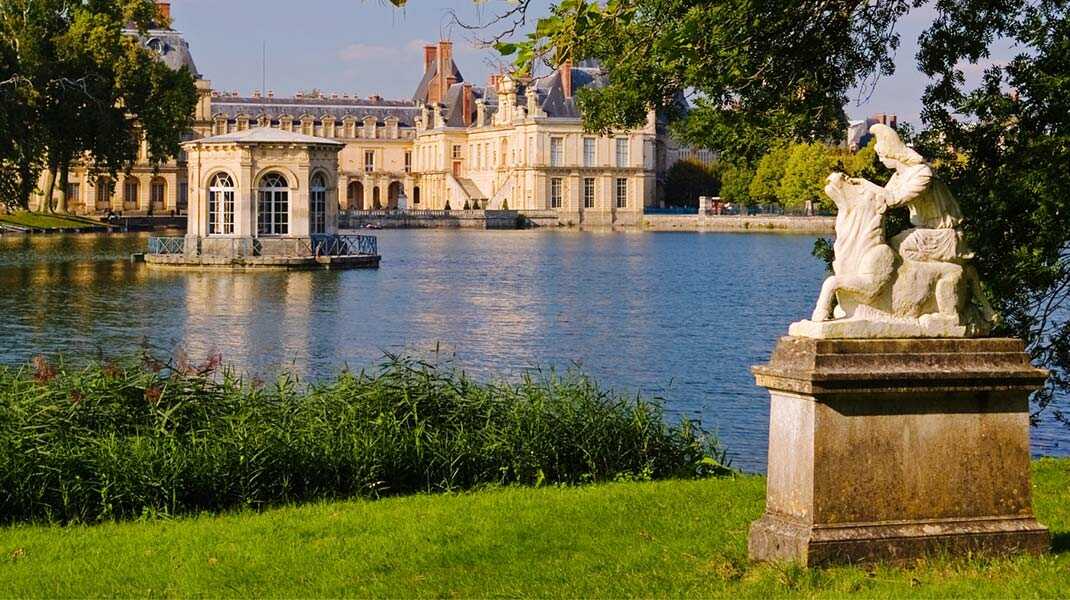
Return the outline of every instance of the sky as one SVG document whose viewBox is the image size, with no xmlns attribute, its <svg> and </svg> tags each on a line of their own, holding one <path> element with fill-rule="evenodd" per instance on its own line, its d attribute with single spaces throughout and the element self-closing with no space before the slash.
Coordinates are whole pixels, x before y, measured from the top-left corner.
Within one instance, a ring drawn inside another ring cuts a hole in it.
<svg viewBox="0 0 1070 600">
<path fill-rule="evenodd" d="M 422 74 L 422 46 L 442 38 L 453 40 L 455 59 L 466 80 L 483 85 L 491 72 L 498 71 L 494 50 L 478 49 L 473 42 L 475 36 L 454 23 L 453 12 L 465 23 L 484 24 L 506 5 L 504 0 L 410 0 L 406 9 L 398 9 L 384 0 L 171 0 L 174 26 L 185 34 L 200 72 L 217 90 L 238 91 L 247 95 L 262 87 L 264 49 L 266 44 L 267 88 L 282 96 L 313 89 L 364 96 L 378 95 L 393 99 L 410 99 Z M 932 13 L 923 6 L 900 21 L 901 45 L 896 58 L 897 74 L 881 80 L 872 95 L 858 103 L 854 97 L 846 108 L 849 118 L 860 118 L 880 112 L 897 114 L 901 120 L 918 123 L 921 108 L 920 97 L 928 80 L 917 71 L 914 60 L 917 36 L 928 24 Z M 546 14 L 551 0 L 532 0 L 533 16 Z"/>
</svg>

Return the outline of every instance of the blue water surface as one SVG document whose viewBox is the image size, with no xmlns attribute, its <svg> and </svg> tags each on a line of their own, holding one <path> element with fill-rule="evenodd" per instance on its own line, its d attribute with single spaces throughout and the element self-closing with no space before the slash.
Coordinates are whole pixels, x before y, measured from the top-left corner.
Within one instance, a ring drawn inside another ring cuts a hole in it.
<svg viewBox="0 0 1070 600">
<path fill-rule="evenodd" d="M 202 273 L 153 271 L 127 258 L 145 247 L 145 235 L 0 237 L 0 310 L 5 315 L 0 344 L 0 363 L 21 363 L 40 353 L 82 358 L 131 352 L 144 345 L 164 353 L 182 349 L 196 359 L 220 351 L 225 361 L 250 374 L 266 377 L 284 369 L 308 379 L 329 376 L 346 365 L 354 369 L 373 367 L 386 352 L 405 352 L 452 361 L 477 377 L 517 377 L 527 369 L 580 367 L 609 388 L 664 397 L 674 417 L 697 418 L 721 439 L 738 468 L 764 470 L 768 408 L 767 392 L 755 386 L 748 366 L 764 362 L 790 322 L 809 316 L 825 267 L 810 254 L 815 237 L 764 234 L 635 233 L 546 231 L 378 230 L 382 263 L 380 270 L 277 273 Z M 1070 454 L 1070 429 L 1047 420 L 1034 430 L 1035 453 Z"/>
</svg>

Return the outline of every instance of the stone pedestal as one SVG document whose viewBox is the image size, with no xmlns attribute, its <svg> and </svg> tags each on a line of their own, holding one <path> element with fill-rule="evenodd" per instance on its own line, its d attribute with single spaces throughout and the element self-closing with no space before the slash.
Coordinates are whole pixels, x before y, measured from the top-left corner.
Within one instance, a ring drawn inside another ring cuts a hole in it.
<svg viewBox="0 0 1070 600">
<path fill-rule="evenodd" d="M 1032 367 L 1020 341 L 1012 339 L 944 339 L 826 340 L 784 336 L 779 342 L 768 365 L 753 367 L 758 385 L 770 389 L 771 401 L 766 512 L 750 529 L 749 554 L 754 560 L 793 560 L 807 565 L 878 560 L 904 560 L 932 552 L 1044 553 L 1049 547 L 1049 533 L 1032 515 L 1028 396 L 1045 381 L 1046 371 Z"/>
</svg>

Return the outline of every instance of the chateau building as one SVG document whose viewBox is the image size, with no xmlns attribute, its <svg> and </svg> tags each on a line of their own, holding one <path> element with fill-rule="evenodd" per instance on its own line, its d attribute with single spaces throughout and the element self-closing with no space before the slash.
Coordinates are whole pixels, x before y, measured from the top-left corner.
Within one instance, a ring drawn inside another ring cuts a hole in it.
<svg viewBox="0 0 1070 600">
<path fill-rule="evenodd" d="M 424 71 L 412 99 L 396 100 L 314 92 L 282 98 L 269 91 L 247 95 L 215 90 L 199 74 L 182 33 L 172 29 L 158 29 L 143 35 L 130 31 L 173 68 L 188 68 L 196 77 L 200 96 L 188 140 L 237 133 L 261 126 L 343 142 L 338 158 L 337 196 L 340 210 L 394 209 L 407 199 L 403 208 L 440 210 L 470 207 L 556 212 L 562 222 L 597 225 L 633 225 L 641 219 L 644 207 L 656 203 L 658 180 L 673 160 L 673 146 L 652 112 L 643 128 L 607 136 L 584 133 L 575 95 L 580 88 L 604 86 L 605 80 L 596 63 L 567 64 L 548 76 L 523 81 L 497 74 L 481 87 L 466 81 L 454 61 L 452 43 L 446 40 L 424 48 Z M 105 176 L 92 178 L 83 166 L 71 170 L 68 209 L 78 213 L 185 214 L 190 204 L 186 152 L 156 167 L 150 166 L 143 146 L 141 159 L 115 181 Z M 169 14 L 169 2 L 157 2 L 162 13 Z"/>
</svg>

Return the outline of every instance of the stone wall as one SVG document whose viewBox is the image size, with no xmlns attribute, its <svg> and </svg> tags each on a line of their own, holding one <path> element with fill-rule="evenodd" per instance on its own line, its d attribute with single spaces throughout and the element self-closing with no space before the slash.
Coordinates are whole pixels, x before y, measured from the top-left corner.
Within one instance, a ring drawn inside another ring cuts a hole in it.
<svg viewBox="0 0 1070 600">
<path fill-rule="evenodd" d="M 649 231 L 697 231 L 720 232 L 775 232 L 786 233 L 833 234 L 835 230 L 835 217 L 814 217 L 767 215 L 737 216 L 725 215 L 648 215 L 643 217 L 643 229 Z"/>
<path fill-rule="evenodd" d="M 340 214 L 339 228 L 348 229 L 363 229 L 368 227 L 389 229 L 450 228 L 499 229 L 517 229 L 519 212 L 506 210 L 427 210 L 409 211 L 399 210 L 397 211 L 348 211 Z"/>
</svg>

